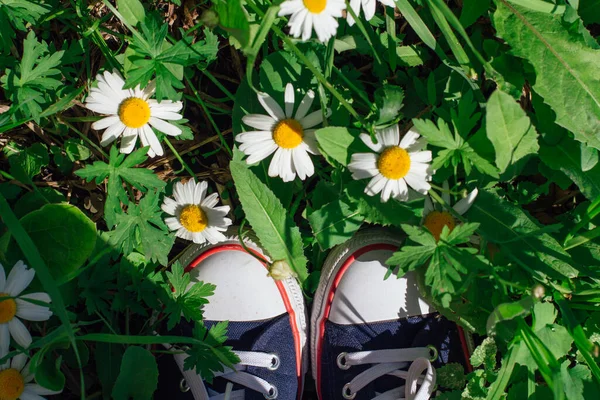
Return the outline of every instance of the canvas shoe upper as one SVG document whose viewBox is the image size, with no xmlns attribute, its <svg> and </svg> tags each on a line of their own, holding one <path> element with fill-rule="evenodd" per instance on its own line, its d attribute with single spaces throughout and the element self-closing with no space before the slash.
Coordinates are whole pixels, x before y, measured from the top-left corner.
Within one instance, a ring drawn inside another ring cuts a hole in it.
<svg viewBox="0 0 600 400">
<path fill-rule="evenodd" d="M 421 297 L 414 274 L 410 273 L 398 280 L 394 275 L 384 281 L 388 268 L 384 263 L 401 244 L 402 237 L 382 230 L 372 229 L 359 232 L 354 238 L 333 250 L 325 261 L 320 282 L 314 300 L 311 321 L 311 353 L 312 371 L 316 384 L 318 395 L 321 400 L 353 399 L 364 400 L 428 399 L 435 389 L 435 368 L 449 362 L 465 362 L 462 334 L 455 324 L 442 317 Z"/>
<path fill-rule="evenodd" d="M 159 385 L 156 398 L 174 399 L 217 400 L 224 399 L 226 394 L 231 399 L 260 400 L 267 398 L 286 400 L 300 399 L 308 354 L 305 350 L 307 339 L 307 326 L 305 308 L 300 287 L 294 279 L 276 281 L 267 275 L 268 271 L 265 264 L 244 250 L 236 237 L 228 241 L 213 245 L 192 245 L 179 260 L 191 276 L 191 285 L 197 282 L 216 284 L 215 292 L 204 309 L 204 323 L 208 328 L 220 321 L 229 321 L 226 345 L 231 346 L 242 362 L 235 366 L 235 371 L 227 369 L 224 373 L 217 373 L 212 385 L 205 382 L 193 371 L 184 371 L 183 364 L 186 354 L 161 356 L 159 362 Z M 184 321 L 167 334 L 191 336 L 193 324 Z M 245 241 L 247 247 L 259 257 L 266 258 L 260 247 L 249 241 Z"/>
</svg>

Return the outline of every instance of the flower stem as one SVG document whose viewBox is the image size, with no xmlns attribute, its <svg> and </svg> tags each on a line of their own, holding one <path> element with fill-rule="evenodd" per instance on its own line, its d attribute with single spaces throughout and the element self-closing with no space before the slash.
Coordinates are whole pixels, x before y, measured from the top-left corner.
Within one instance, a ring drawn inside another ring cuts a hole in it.
<svg viewBox="0 0 600 400">
<path fill-rule="evenodd" d="M 182 165 L 187 172 L 189 173 L 192 178 L 195 178 L 195 174 L 191 168 L 189 166 L 182 158 L 174 147 L 168 139 L 169 138 L 165 137 L 164 141 L 171 150 L 175 156 Z"/>
</svg>

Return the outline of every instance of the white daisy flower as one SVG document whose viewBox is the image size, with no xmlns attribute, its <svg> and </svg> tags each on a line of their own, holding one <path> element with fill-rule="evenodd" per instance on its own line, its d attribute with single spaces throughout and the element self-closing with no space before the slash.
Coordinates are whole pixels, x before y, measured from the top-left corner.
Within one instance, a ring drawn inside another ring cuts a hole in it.
<svg viewBox="0 0 600 400">
<path fill-rule="evenodd" d="M 366 20 L 368 21 L 372 19 L 375 14 L 377 0 L 350 0 L 350 7 L 358 17 L 360 12 L 361 6 Z M 383 5 L 391 7 L 395 7 L 394 0 L 379 0 Z M 347 21 L 350 27 L 355 24 L 355 21 L 351 14 L 352 13 L 347 13 Z"/>
<path fill-rule="evenodd" d="M 28 364 L 26 354 L 19 354 L 0 366 L 0 399 L 5 400 L 46 400 L 41 396 L 60 394 L 63 391 L 54 391 L 46 388 L 34 382 L 35 376 L 30 370 L 30 361 Z M 4 357 L 8 353 L 0 353 L 0 358 Z"/>
<path fill-rule="evenodd" d="M 166 197 L 161 207 L 163 211 L 172 216 L 164 219 L 170 230 L 176 230 L 176 236 L 200 244 L 207 241 L 214 244 L 227 239 L 221 232 L 225 232 L 232 223 L 231 219 L 225 217 L 230 210 L 229 206 L 214 207 L 218 204 L 218 194 L 216 193 L 206 196 L 208 185 L 206 181 L 198 183 L 191 179 L 185 184 L 179 182 L 174 185 L 173 192 L 174 200 Z"/>
<path fill-rule="evenodd" d="M 314 127 L 322 122 L 323 118 L 322 110 L 320 109 L 307 115 L 315 96 L 313 91 L 309 90 L 300 103 L 294 116 L 292 118 L 295 102 L 295 95 L 293 85 L 288 83 L 285 90 L 285 112 L 273 98 L 264 93 L 258 95 L 258 100 L 269 115 L 251 114 L 245 116 L 241 119 L 245 124 L 258 130 L 254 131 L 244 132 L 236 136 L 236 141 L 240 142 L 240 150 L 249 156 L 246 160 L 248 164 L 253 164 L 262 160 L 275 153 L 270 163 L 268 175 L 272 177 L 279 176 L 286 182 L 293 181 L 297 174 L 301 181 L 314 174 L 314 166 L 308 154 L 320 154 L 317 145 Z"/>
<path fill-rule="evenodd" d="M 422 223 L 432 234 L 435 237 L 436 241 L 439 240 L 442 230 L 446 225 L 451 232 L 456 226 L 456 221 L 452 214 L 434 205 L 429 196 L 426 196 L 425 200 Z M 478 195 L 478 189 L 476 188 L 464 198 L 455 203 L 453 207 L 454 211 L 460 215 L 462 215 L 468 211 Z M 446 204 L 450 205 L 451 201 L 448 182 L 444 180 L 443 187 L 442 198 Z"/>
<path fill-rule="evenodd" d="M 22 347 L 27 348 L 32 342 L 32 337 L 28 330 L 20 319 L 31 321 L 46 321 L 51 317 L 52 313 L 47 306 L 38 305 L 28 300 L 46 303 L 51 303 L 50 295 L 41 292 L 22 295 L 21 294 L 29 285 L 32 281 L 35 275 L 35 271 L 27 267 L 22 261 L 18 261 L 10 272 L 7 279 L 4 268 L 0 263 L 0 306 L 0 353 L 8 353 L 11 337 Z M 4 398 L 0 395 L 0 399 Z"/>
<path fill-rule="evenodd" d="M 297 38 L 301 36 L 303 41 L 309 40 L 313 27 L 319 40 L 324 43 L 336 34 L 338 23 L 336 19 L 343 16 L 342 11 L 346 9 L 346 5 L 345 0 L 285 0 L 280 7 L 279 16 L 291 15 L 288 24 L 290 28 L 290 34 Z"/>
<path fill-rule="evenodd" d="M 391 196 L 400 201 L 407 201 L 409 197 L 408 186 L 425 196 L 432 186 L 428 183 L 431 179 L 433 171 L 428 163 L 432 160 L 432 151 L 420 151 L 427 144 L 424 138 L 419 139 L 420 135 L 410 129 L 400 141 L 399 127 L 395 125 L 376 131 L 377 144 L 374 143 L 369 135 L 364 133 L 360 135 L 361 140 L 376 153 L 356 153 L 352 155 L 350 163 L 348 167 L 353 174 L 352 177 L 356 180 L 371 178 L 365 189 L 366 194 L 373 196 L 381 192 L 381 201 L 386 203 Z"/>
<path fill-rule="evenodd" d="M 147 154 L 151 157 L 157 155 L 162 156 L 164 151 L 152 127 L 170 136 L 179 136 L 182 132 L 180 128 L 165 120 L 179 120 L 183 118 L 178 112 L 182 109 L 183 105 L 180 101 L 175 102 L 168 100 L 164 100 L 160 103 L 150 98 L 155 90 L 155 82 L 150 82 L 144 90 L 140 89 L 139 85 L 133 89 L 123 89 L 125 82 L 121 75 L 116 71 L 112 73 L 105 71 L 103 75 L 97 74 L 98 86 L 91 89 L 91 94 L 87 97 L 85 106 L 95 112 L 108 115 L 108 116 L 92 124 L 92 128 L 98 130 L 106 129 L 101 137 L 101 145 L 106 146 L 122 135 L 120 152 L 128 154 L 132 152 L 139 137 L 143 146 L 151 146 Z"/>
</svg>

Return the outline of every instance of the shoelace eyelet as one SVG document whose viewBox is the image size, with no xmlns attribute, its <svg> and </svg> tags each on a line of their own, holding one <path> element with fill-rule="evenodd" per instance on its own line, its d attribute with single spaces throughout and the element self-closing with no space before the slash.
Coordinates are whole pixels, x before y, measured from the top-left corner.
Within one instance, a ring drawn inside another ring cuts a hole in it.
<svg viewBox="0 0 600 400">
<path fill-rule="evenodd" d="M 342 370 L 348 370 L 350 367 L 350 365 L 346 364 L 346 359 L 347 353 L 345 352 L 343 352 L 339 354 L 337 358 L 337 366 Z"/>
<path fill-rule="evenodd" d="M 275 354 L 272 354 L 273 360 L 272 358 L 272 363 L 270 367 L 268 367 L 269 370 L 274 371 L 278 369 L 280 365 L 280 361 L 279 357 Z"/>
<path fill-rule="evenodd" d="M 438 351 L 436 347 L 432 345 L 429 345 L 426 347 L 430 349 L 430 356 L 429 361 L 432 362 L 436 361 L 437 360 L 439 355 Z"/>
<path fill-rule="evenodd" d="M 181 392 L 185 393 L 189 391 L 190 389 L 190 387 L 188 386 L 186 381 L 185 378 L 183 378 L 180 380 L 179 387 Z"/>
<path fill-rule="evenodd" d="M 271 400 L 272 399 L 276 399 L 278 395 L 278 391 L 276 387 L 274 386 L 272 386 L 268 394 L 264 394 L 265 399 Z"/>
<path fill-rule="evenodd" d="M 345 399 L 349 399 L 350 400 L 355 398 L 356 397 L 356 393 L 352 393 L 350 389 L 350 383 L 346 383 L 348 384 L 345 384 L 342 390 L 342 394 Z"/>
</svg>

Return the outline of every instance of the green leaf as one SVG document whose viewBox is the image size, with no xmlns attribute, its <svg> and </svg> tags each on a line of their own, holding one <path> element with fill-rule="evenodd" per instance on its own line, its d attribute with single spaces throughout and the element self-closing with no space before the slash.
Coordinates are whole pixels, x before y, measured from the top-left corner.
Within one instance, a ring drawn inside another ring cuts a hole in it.
<svg viewBox="0 0 600 400">
<path fill-rule="evenodd" d="M 496 165 L 502 174 L 510 167 L 517 170 L 512 172 L 512 175 L 517 175 L 524 164 L 528 155 L 537 153 L 539 146 L 537 142 L 537 133 L 530 120 L 517 102 L 509 95 L 498 89 L 491 95 L 488 101 L 486 111 L 486 118 L 487 136 L 492 143 L 496 152 Z M 521 168 L 516 167 L 517 163 L 521 164 Z"/>
<path fill-rule="evenodd" d="M 466 28 L 473 24 L 475 22 L 482 16 L 483 16 L 490 7 L 491 1 L 489 0 L 463 0 L 463 6 L 461 12 L 460 19 L 460 23 Z"/>
<path fill-rule="evenodd" d="M 120 154 L 116 146 L 112 146 L 110 151 L 109 164 L 99 161 L 89 164 L 84 168 L 76 171 L 75 174 L 89 181 L 95 180 L 96 184 L 100 184 L 104 179 L 108 178 L 107 193 L 108 194 L 105 206 L 105 217 L 107 224 L 111 227 L 115 225 L 117 215 L 122 213 L 120 201 L 127 202 L 128 197 L 123 186 L 123 181 L 127 182 L 138 189 L 143 192 L 151 188 L 163 189 L 167 184 L 160 179 L 151 170 L 144 168 L 133 168 L 133 167 L 146 161 L 147 155 L 148 147 L 141 148 L 128 155 Z"/>
<path fill-rule="evenodd" d="M 145 11 L 143 6 L 140 0 L 116 0 L 116 4 L 119 11 L 127 23 L 131 24 L 132 26 L 136 26 L 140 22 L 144 21 L 145 17 Z"/>
<path fill-rule="evenodd" d="M 10 98 L 13 103 L 19 104 L 25 116 L 38 120 L 44 106 L 51 103 L 49 91 L 55 91 L 63 84 L 59 79 L 60 70 L 56 67 L 60 66 L 64 51 L 49 51 L 48 46 L 44 41 L 38 42 L 34 32 L 30 31 L 23 43 L 23 57 L 15 70 L 6 69 L 5 74 L 0 80 L 5 90 L 10 94 Z"/>
<path fill-rule="evenodd" d="M 338 201 L 334 201 L 315 211 L 308 215 L 308 219 L 314 234 L 322 249 L 328 249 L 338 244 L 340 244 L 351 238 L 360 227 L 364 219 L 356 205 L 352 205 L 343 199 Z"/>
<path fill-rule="evenodd" d="M 538 154 L 544 163 L 554 170 L 560 171 L 567 175 L 579 188 L 588 199 L 593 200 L 600 197 L 600 165 L 597 164 L 595 167 L 585 172 L 581 169 L 581 154 L 579 144 L 570 138 L 566 137 L 556 145 L 552 146 L 543 143 Z"/>
<path fill-rule="evenodd" d="M 402 116 L 399 110 L 403 107 L 404 93 L 401 87 L 387 84 L 377 89 L 375 92 L 375 103 L 377 107 L 375 125 L 385 125 L 391 122 L 399 120 Z"/>
<path fill-rule="evenodd" d="M 600 52 L 587 46 L 584 36 L 578 33 L 570 32 L 563 27 L 561 15 L 557 15 L 533 11 L 511 3 L 505 0 L 497 0 L 498 6 L 493 18 L 498 35 L 511 45 L 513 54 L 529 61 L 535 69 L 536 77 L 533 88 L 557 114 L 556 123 L 574 133 L 577 140 L 600 150 L 600 137 L 597 133 L 600 129 L 600 82 L 597 78 L 600 74 Z"/>
<path fill-rule="evenodd" d="M 262 246 L 274 261 L 285 260 L 296 273 L 302 283 L 308 275 L 306 266 L 307 260 L 303 252 L 303 245 L 299 229 L 295 226 L 294 222 L 279 200 L 268 187 L 259 180 L 248 168 L 245 162 L 239 161 L 231 161 L 230 168 L 245 214 Z"/>
<path fill-rule="evenodd" d="M 40 173 L 42 168 L 49 164 L 49 155 L 46 146 L 43 144 L 38 142 L 33 144 L 29 147 L 15 154 L 9 156 L 9 162 L 11 166 L 10 172 L 14 177 L 23 182 L 30 182 L 32 178 Z"/>
<path fill-rule="evenodd" d="M 207 297 L 212 296 L 216 287 L 215 285 L 202 282 L 194 282 L 192 286 L 188 289 L 190 282 L 190 275 L 184 272 L 182 265 L 177 261 L 171 267 L 171 272 L 165 272 L 172 287 L 167 287 L 167 293 L 173 301 L 168 303 L 165 309 L 165 313 L 169 315 L 167 329 L 172 330 L 179 321 L 182 315 L 188 321 L 201 321 L 203 318 L 203 306 L 208 303 Z"/>
<path fill-rule="evenodd" d="M 250 37 L 250 26 L 241 0 L 215 0 L 213 6 L 219 17 L 219 25 L 239 42 L 243 48 L 249 45 Z"/>
<path fill-rule="evenodd" d="M 194 369 L 205 380 L 211 383 L 215 372 L 219 372 L 224 370 L 223 366 L 231 366 L 239 361 L 238 357 L 231 351 L 231 347 L 223 345 L 227 338 L 226 333 L 228 326 L 228 321 L 223 321 L 217 323 L 208 330 L 202 322 L 196 322 L 193 332 L 193 337 L 203 342 L 203 346 L 195 345 L 185 352 L 189 355 L 184 361 L 184 370 Z"/>
<path fill-rule="evenodd" d="M 600 23 L 600 0 L 579 0 L 579 4 L 578 13 L 586 24 Z"/>
<path fill-rule="evenodd" d="M 115 383 L 118 377 L 123 354 L 122 347 L 119 345 L 101 342 L 96 344 L 94 354 L 96 362 L 96 369 L 98 378 L 102 388 L 103 398 L 108 399 L 109 398 Z"/>
<path fill-rule="evenodd" d="M 346 127 L 328 127 L 319 129 L 315 133 L 320 148 L 324 154 L 345 166 L 350 162 L 351 154 L 370 151 L 363 142 L 359 139 L 358 135 L 353 135 Z"/>
<path fill-rule="evenodd" d="M 408 272 L 413 270 L 422 265 L 435 253 L 437 246 L 435 239 L 427 230 L 413 227 L 409 225 L 403 225 L 402 228 L 408 234 L 408 239 L 416 243 L 420 244 L 420 246 L 413 246 L 405 245 L 398 251 L 393 254 L 386 262 L 387 265 L 399 267 L 398 276 L 401 276 Z"/>
<path fill-rule="evenodd" d="M 147 350 L 141 347 L 133 346 L 128 347 L 123 355 L 120 372 L 112 391 L 112 395 L 115 400 L 151 400 L 158 384 L 158 368 L 155 357 Z"/>
<path fill-rule="evenodd" d="M 477 201 L 471 207 L 467 214 L 470 221 L 480 223 L 478 233 L 487 240 L 496 243 L 505 256 L 541 280 L 545 280 L 547 276 L 559 279 L 566 277 L 571 278 L 576 277 L 579 272 L 574 266 L 578 264 L 565 252 L 557 241 L 547 233 L 541 232 L 539 227 L 521 208 L 503 200 L 493 193 L 486 190 L 480 190 Z"/>
<path fill-rule="evenodd" d="M 109 244 L 121 249 L 125 255 L 129 254 L 135 249 L 140 247 L 147 260 L 157 261 L 161 264 L 166 266 L 168 262 L 168 255 L 174 243 L 174 239 L 162 219 L 162 212 L 158 205 L 158 192 L 151 191 L 147 193 L 140 201 L 138 205 L 130 204 L 126 213 L 117 214 L 116 219 L 116 228 L 110 232 Z"/>
<path fill-rule="evenodd" d="M 96 228 L 94 223 L 76 207 L 68 204 L 48 204 L 40 209 L 28 214 L 19 221 L 31 238 L 55 279 L 59 279 L 71 273 L 78 268 L 82 266 L 91 254 L 94 248 L 96 240 Z"/>
</svg>

